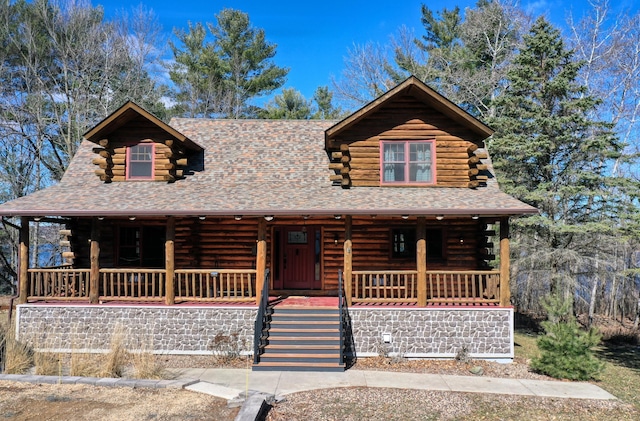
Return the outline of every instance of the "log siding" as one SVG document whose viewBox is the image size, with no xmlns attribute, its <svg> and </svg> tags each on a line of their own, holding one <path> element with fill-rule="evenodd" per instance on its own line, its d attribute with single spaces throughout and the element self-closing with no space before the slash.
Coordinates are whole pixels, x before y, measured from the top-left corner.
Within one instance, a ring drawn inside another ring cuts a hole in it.
<svg viewBox="0 0 640 421">
<path fill-rule="evenodd" d="M 484 142 L 475 140 L 477 136 L 470 130 L 462 127 L 456 121 L 429 107 L 413 96 L 405 95 L 391 100 L 377 111 L 361 120 L 358 124 L 340 133 L 329 141 L 327 151 L 331 160 L 329 168 L 336 173 L 329 178 L 333 183 L 346 187 L 376 187 L 387 184 L 382 182 L 381 165 L 381 142 L 433 141 L 435 145 L 435 161 L 434 166 L 436 182 L 432 186 L 441 187 L 459 187 L 474 188 L 486 184 L 487 179 L 483 172 L 487 168 L 480 160 L 486 158 L 486 153 L 480 149 Z"/>
</svg>

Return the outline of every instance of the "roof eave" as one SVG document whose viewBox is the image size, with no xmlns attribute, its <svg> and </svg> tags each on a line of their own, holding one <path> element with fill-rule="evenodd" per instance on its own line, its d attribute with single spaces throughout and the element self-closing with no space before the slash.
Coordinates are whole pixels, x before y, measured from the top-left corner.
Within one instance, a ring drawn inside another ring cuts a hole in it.
<svg viewBox="0 0 640 421">
<path fill-rule="evenodd" d="M 20 210 L 0 210 L 0 216 L 7 217 L 17 216 L 36 217 L 128 217 L 132 216 L 141 217 L 190 216 L 208 216 L 215 217 L 239 215 L 250 217 L 259 217 L 267 215 L 278 216 L 293 216 L 304 215 L 315 216 L 348 215 L 356 216 L 369 215 L 386 216 L 399 215 L 422 216 L 435 216 L 439 215 L 452 216 L 478 215 L 482 217 L 493 216 L 512 216 L 532 214 L 537 214 L 538 210 L 531 207 L 515 209 L 448 209 L 444 208 L 424 209 L 342 209 L 338 208 L 318 210 L 301 209 L 283 210 L 266 209 L 262 210 L 244 210 L 240 209 L 230 210 L 166 210 L 162 211 L 152 210 L 120 210 L 116 211 L 110 210 L 101 211 L 87 210 L 30 210 L 26 211 Z"/>
</svg>

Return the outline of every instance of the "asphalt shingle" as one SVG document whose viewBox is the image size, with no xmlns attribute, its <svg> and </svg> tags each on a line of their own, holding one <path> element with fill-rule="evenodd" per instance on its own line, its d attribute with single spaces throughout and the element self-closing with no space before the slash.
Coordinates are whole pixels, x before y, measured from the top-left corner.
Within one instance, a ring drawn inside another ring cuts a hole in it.
<svg viewBox="0 0 640 421">
<path fill-rule="evenodd" d="M 0 215 L 66 216 L 79 215 L 227 215 L 373 214 L 412 214 L 416 215 L 453 214 L 510 215 L 537 212 L 533 208 L 500 191 L 494 179 L 485 187 L 476 188 L 358 187 L 343 189 L 330 183 L 329 157 L 324 149 L 324 132 L 336 121 L 278 120 L 218 120 L 181 118 L 172 120 L 170 125 L 204 148 L 204 168 L 173 183 L 143 181 L 103 183 L 94 173 L 96 167 L 92 164 L 94 143 L 83 141 L 63 178 L 58 184 L 25 197 L 0 205 Z"/>
</svg>

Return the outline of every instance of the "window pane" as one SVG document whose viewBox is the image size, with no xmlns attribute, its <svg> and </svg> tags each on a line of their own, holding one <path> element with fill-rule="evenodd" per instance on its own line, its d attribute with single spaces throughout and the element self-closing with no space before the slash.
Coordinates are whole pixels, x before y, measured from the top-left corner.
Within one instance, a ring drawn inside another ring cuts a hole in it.
<svg viewBox="0 0 640 421">
<path fill-rule="evenodd" d="M 383 157 L 384 167 L 383 182 L 400 182 L 405 181 L 405 158 L 404 143 L 385 143 L 383 146 Z"/>
<path fill-rule="evenodd" d="M 404 164 L 385 164 L 384 169 L 384 182 L 391 182 L 404 181 Z"/>
<path fill-rule="evenodd" d="M 412 259 L 415 258 L 416 253 L 415 244 L 415 228 L 397 228 L 391 230 L 392 236 L 392 258 L 408 258 Z"/>
<path fill-rule="evenodd" d="M 152 177 L 152 162 L 134 162 L 130 162 L 129 175 L 131 177 Z"/>
<path fill-rule="evenodd" d="M 431 164 L 431 143 L 410 143 L 410 156 L 409 173 L 410 181 L 421 182 L 428 182 L 432 181 Z"/>
<path fill-rule="evenodd" d="M 139 144 L 141 145 L 136 145 L 129 148 L 129 153 L 127 165 L 128 165 L 128 178 L 149 178 L 153 177 L 153 145 L 149 144 Z"/>
</svg>

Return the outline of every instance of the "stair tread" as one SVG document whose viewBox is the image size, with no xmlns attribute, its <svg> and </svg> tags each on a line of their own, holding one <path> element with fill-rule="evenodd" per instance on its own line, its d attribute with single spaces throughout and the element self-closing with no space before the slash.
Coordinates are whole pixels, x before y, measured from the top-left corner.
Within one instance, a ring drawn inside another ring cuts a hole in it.
<svg viewBox="0 0 640 421">
<path fill-rule="evenodd" d="M 272 313 L 272 315 L 276 315 L 279 317 L 292 317 L 296 316 L 309 317 L 322 317 L 333 316 L 338 317 L 340 312 L 330 313 L 308 312 L 303 311 L 301 312 L 276 312 Z"/>
<path fill-rule="evenodd" d="M 309 321 L 305 320 L 289 320 L 271 319 L 271 325 L 278 324 L 276 325 L 283 324 L 290 324 L 313 325 L 339 325 L 340 321 L 326 320 L 328 321 L 314 320 Z"/>
<path fill-rule="evenodd" d="M 338 352 L 334 353 L 327 354 L 309 353 L 266 353 L 261 355 L 261 358 L 286 358 L 294 360 L 309 358 L 332 359 L 339 358 L 341 355 Z"/>
<path fill-rule="evenodd" d="M 311 341 L 309 340 L 318 341 L 335 341 L 339 340 L 339 337 L 331 336 L 286 336 L 271 336 L 267 339 L 270 341 L 274 340 L 281 341 Z"/>
<path fill-rule="evenodd" d="M 294 367 L 298 366 L 311 367 L 343 367 L 346 365 L 343 363 L 324 363 L 320 362 L 316 363 L 310 362 L 278 362 L 262 361 L 257 364 L 254 364 L 254 366 L 283 366 Z"/>
<path fill-rule="evenodd" d="M 339 329 L 323 328 L 314 329 L 310 329 L 304 328 L 306 329 L 294 328 L 272 328 L 268 330 L 271 332 L 308 332 L 306 333 L 313 332 L 321 333 L 326 332 L 339 332 Z"/>
<path fill-rule="evenodd" d="M 311 344 L 288 344 L 282 345 L 274 344 L 270 344 L 265 347 L 265 349 L 272 349 L 276 350 L 287 349 L 298 349 L 303 350 L 312 349 L 333 350 L 333 349 L 337 350 L 341 349 L 339 345 L 333 345 Z"/>
</svg>

